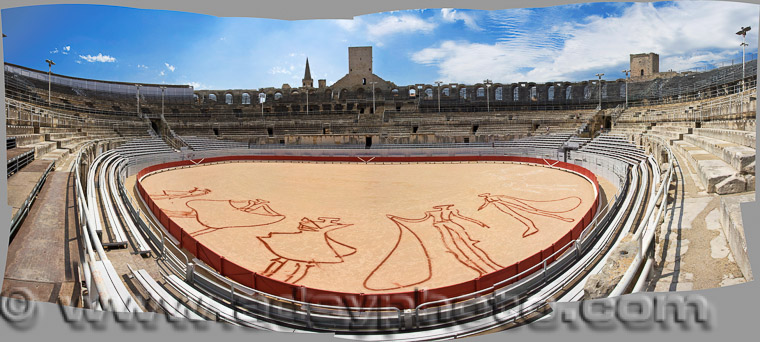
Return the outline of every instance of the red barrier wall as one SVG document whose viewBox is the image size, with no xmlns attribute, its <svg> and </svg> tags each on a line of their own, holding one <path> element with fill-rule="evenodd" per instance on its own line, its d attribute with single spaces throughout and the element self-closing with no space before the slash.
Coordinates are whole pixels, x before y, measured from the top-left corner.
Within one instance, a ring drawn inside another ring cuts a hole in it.
<svg viewBox="0 0 760 342">
<path fill-rule="evenodd" d="M 570 250 L 564 246 L 578 238 L 583 230 L 595 216 L 599 201 L 599 187 L 597 178 L 591 171 L 576 165 L 558 161 L 525 157 L 499 156 L 452 156 L 430 157 L 376 157 L 369 162 L 414 162 L 503 161 L 528 163 L 555 167 L 575 172 L 587 177 L 593 183 L 597 194 L 589 211 L 579 220 L 574 228 L 552 245 L 527 258 L 502 269 L 469 281 L 437 288 L 382 294 L 367 294 L 347 293 L 310 288 L 278 281 L 258 274 L 232 262 L 203 245 L 187 233 L 161 210 L 147 194 L 141 183 L 141 178 L 152 172 L 177 167 L 227 161 L 268 160 L 297 161 L 344 162 L 366 162 L 356 157 L 284 156 L 226 156 L 219 157 L 171 162 L 147 167 L 137 173 L 137 191 L 165 229 L 178 240 L 181 248 L 185 249 L 224 276 L 245 286 L 276 296 L 318 304 L 357 307 L 396 307 L 400 309 L 413 309 L 424 302 L 453 298 L 488 288 L 501 281 L 515 277 L 503 285 L 507 285 L 529 276 L 542 267 L 531 268 L 546 259 L 547 264 L 557 259 L 558 255 L 552 256 L 553 252 Z M 528 270 L 532 272 L 519 274 Z"/>
</svg>

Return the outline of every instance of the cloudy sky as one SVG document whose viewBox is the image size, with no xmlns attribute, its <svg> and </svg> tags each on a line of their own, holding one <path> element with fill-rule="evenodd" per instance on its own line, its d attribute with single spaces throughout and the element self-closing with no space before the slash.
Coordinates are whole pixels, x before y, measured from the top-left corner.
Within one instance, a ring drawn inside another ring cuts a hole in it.
<svg viewBox="0 0 760 342">
<path fill-rule="evenodd" d="M 225 18 L 184 12 L 149 10 L 97 5 L 46 5 L 2 9 L 4 61 L 40 70 L 47 70 L 46 58 L 54 60 L 54 73 L 78 77 L 127 82 L 189 84 L 199 89 L 251 89 L 289 84 L 300 85 L 306 56 L 309 60 L 313 79 L 326 79 L 330 85 L 348 72 L 347 46 L 373 46 L 375 74 L 400 86 L 435 81 L 473 83 L 487 79 L 505 83 L 518 82 L 575 81 L 592 79 L 601 71 L 606 79 L 622 78 L 631 53 L 654 52 L 660 54 L 660 71 L 710 68 L 741 61 L 741 37 L 734 34 L 743 26 L 753 26 L 747 37 L 748 58 L 757 56 L 759 6 L 754 4 L 714 1 L 677 1 L 648 3 L 594 3 L 535 8 L 491 11 L 456 9 L 429 9 L 388 12 L 359 16 L 351 20 L 306 20 L 294 21 L 248 18 Z"/>
</svg>

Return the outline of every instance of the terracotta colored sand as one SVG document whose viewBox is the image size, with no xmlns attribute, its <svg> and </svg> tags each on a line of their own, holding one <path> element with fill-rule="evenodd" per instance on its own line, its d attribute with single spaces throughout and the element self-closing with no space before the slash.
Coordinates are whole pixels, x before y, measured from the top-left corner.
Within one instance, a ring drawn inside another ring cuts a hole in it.
<svg viewBox="0 0 760 342">
<path fill-rule="evenodd" d="M 572 173 L 547 167 L 502 163 L 352 164 L 238 162 L 226 164 L 204 165 L 153 174 L 143 180 L 144 187 L 156 202 L 176 223 L 206 246 L 241 266 L 276 279 L 313 288 L 342 292 L 365 293 L 408 291 L 416 288 L 433 288 L 464 282 L 521 260 L 549 246 L 569 231 L 590 207 L 594 197 L 594 187 L 584 178 Z"/>
</svg>

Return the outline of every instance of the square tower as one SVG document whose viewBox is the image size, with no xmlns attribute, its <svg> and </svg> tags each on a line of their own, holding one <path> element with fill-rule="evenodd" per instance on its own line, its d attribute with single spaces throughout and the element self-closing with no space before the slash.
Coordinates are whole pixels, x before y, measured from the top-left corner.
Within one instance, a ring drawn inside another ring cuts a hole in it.
<svg viewBox="0 0 760 342">
<path fill-rule="evenodd" d="M 364 47 L 349 47 L 349 73 L 368 74 L 372 74 L 372 46 L 366 46 Z"/>
<path fill-rule="evenodd" d="M 630 54 L 630 63 L 631 77 L 645 77 L 654 75 L 659 73 L 659 55 L 655 53 L 644 53 L 640 54 Z"/>
</svg>

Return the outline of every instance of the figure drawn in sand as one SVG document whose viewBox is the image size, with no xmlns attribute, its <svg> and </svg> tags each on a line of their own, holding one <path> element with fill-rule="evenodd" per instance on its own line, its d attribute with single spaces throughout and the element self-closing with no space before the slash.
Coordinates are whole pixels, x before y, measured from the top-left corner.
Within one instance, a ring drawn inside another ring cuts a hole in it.
<svg viewBox="0 0 760 342">
<path fill-rule="evenodd" d="M 344 262 L 344 257 L 352 255 L 358 251 L 354 247 L 341 243 L 330 237 L 330 233 L 336 230 L 352 226 L 352 224 L 339 223 L 340 218 L 319 217 L 316 221 L 304 217 L 299 223 L 298 232 L 290 232 L 286 233 L 274 232 L 258 238 L 277 258 L 272 259 L 267 268 L 262 272 L 263 276 L 290 283 L 295 284 L 305 277 L 309 269 L 320 264 L 334 264 Z"/>
<path fill-rule="evenodd" d="M 492 195 L 489 193 L 484 193 L 477 196 L 484 198 L 484 202 L 478 210 L 481 210 L 492 204 L 499 210 L 515 218 L 527 228 L 522 234 L 523 238 L 534 234 L 539 231 L 535 224 L 526 214 L 531 214 L 555 219 L 567 222 L 574 222 L 573 218 L 564 217 L 557 214 L 569 212 L 579 207 L 583 200 L 576 196 L 572 196 L 554 200 L 544 200 L 546 201 L 522 199 L 515 197 L 503 195 Z"/>
<path fill-rule="evenodd" d="M 207 194 L 211 192 L 211 190 L 206 188 L 202 189 L 195 187 L 193 189 L 187 190 L 163 190 L 161 194 L 151 194 L 150 197 L 154 200 L 174 199 L 179 198 L 193 197 L 202 196 Z"/>
<path fill-rule="evenodd" d="M 275 223 L 285 219 L 285 216 L 278 213 L 269 207 L 268 201 L 260 199 L 252 200 L 224 200 L 194 199 L 186 202 L 185 205 L 189 210 L 184 211 L 182 210 L 175 211 L 163 209 L 167 216 L 175 218 L 194 218 L 204 229 L 191 233 L 190 236 L 197 236 L 227 228 L 246 228 L 263 226 Z"/>
<path fill-rule="evenodd" d="M 433 268 L 430 252 L 436 250 L 453 255 L 457 261 L 482 275 L 504 268 L 491 259 L 487 253 L 477 246 L 478 240 L 471 238 L 467 231 L 471 229 L 489 228 L 486 224 L 474 219 L 462 216 L 457 209 L 451 209 L 453 205 L 446 205 L 434 206 L 434 210 L 425 212 L 424 217 L 417 219 L 411 219 L 390 215 L 386 216 L 396 224 L 399 230 L 399 237 L 394 247 L 381 263 L 371 272 L 364 282 L 364 287 L 370 290 L 381 291 L 393 290 L 422 284 L 432 278 Z M 419 236 L 436 236 L 437 238 L 427 238 L 423 239 Z"/>
</svg>

